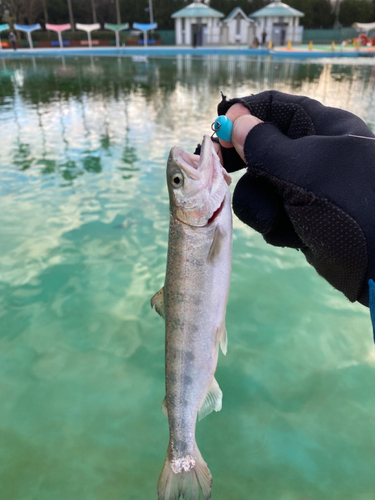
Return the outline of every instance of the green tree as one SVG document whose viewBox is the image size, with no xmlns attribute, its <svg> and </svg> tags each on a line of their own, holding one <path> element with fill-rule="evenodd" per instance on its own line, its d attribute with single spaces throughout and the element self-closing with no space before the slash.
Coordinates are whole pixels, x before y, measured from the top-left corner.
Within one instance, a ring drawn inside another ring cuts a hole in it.
<svg viewBox="0 0 375 500">
<path fill-rule="evenodd" d="M 375 21 L 374 3 L 365 0 L 343 0 L 340 6 L 339 15 L 339 19 L 340 23 L 344 26 L 351 26 L 355 22 L 359 22 L 366 23 Z"/>
<path fill-rule="evenodd" d="M 191 2 L 187 2 L 183 0 L 153 0 L 153 9 L 154 21 L 158 23 L 158 29 L 174 29 L 174 19 L 171 18 L 171 15 L 175 12 L 187 6 Z M 149 14 L 148 10 L 146 11 L 147 19 L 149 19 Z M 143 0 L 145 3 L 149 1 L 147 0 Z"/>
<path fill-rule="evenodd" d="M 307 29 L 332 28 L 335 20 L 335 16 L 332 11 L 332 3 L 328 0 L 291 0 L 287 3 L 292 7 L 304 13 L 304 17 L 300 19 L 300 24 L 304 26 Z"/>
<path fill-rule="evenodd" d="M 116 3 L 112 0 L 96 0 L 96 5 L 97 21 L 103 26 L 105 22 L 113 23 L 117 23 L 116 8 Z M 120 6 L 120 0 L 118 0 L 119 4 Z"/>
</svg>

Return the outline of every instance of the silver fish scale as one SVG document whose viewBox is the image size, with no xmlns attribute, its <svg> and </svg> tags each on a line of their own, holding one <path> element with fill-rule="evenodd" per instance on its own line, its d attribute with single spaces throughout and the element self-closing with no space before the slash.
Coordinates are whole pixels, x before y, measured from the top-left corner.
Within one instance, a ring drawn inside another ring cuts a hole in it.
<svg viewBox="0 0 375 500">
<path fill-rule="evenodd" d="M 231 215 L 230 210 L 223 213 L 219 221 L 226 218 L 228 232 L 219 256 L 212 262 L 207 262 L 214 235 L 216 224 L 204 227 L 191 227 L 171 217 L 166 279 L 164 289 L 166 332 L 166 399 L 169 419 L 173 459 L 180 460 L 195 453 L 195 428 L 197 413 L 202 404 L 213 377 L 217 364 L 219 344 L 218 339 L 218 331 L 224 318 L 227 297 L 221 292 L 229 288 L 231 245 Z"/>
</svg>

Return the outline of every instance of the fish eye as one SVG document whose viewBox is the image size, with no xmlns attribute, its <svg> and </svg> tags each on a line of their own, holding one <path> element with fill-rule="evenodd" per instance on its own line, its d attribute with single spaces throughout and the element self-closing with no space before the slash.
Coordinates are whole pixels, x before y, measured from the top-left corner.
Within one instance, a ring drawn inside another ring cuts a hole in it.
<svg viewBox="0 0 375 500">
<path fill-rule="evenodd" d="M 171 179 L 172 186 L 178 188 L 182 186 L 183 184 L 183 176 L 180 172 L 176 172 L 172 174 Z"/>
</svg>

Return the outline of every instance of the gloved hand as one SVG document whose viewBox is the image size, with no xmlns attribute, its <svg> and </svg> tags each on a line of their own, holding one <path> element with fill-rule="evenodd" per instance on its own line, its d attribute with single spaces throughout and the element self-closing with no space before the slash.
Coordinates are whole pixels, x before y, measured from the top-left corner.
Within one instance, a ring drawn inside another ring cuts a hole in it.
<svg viewBox="0 0 375 500">
<path fill-rule="evenodd" d="M 375 279 L 375 144 L 374 135 L 360 118 L 346 111 L 325 106 L 307 97 L 295 96 L 275 91 L 267 91 L 256 95 L 227 101 L 225 96 L 218 107 L 219 115 L 226 114 L 234 123 L 232 138 L 235 148 L 222 147 L 233 145 L 220 140 L 224 167 L 230 172 L 247 166 L 247 171 L 234 188 L 233 210 L 242 221 L 261 233 L 267 242 L 274 245 L 292 247 L 302 251 L 311 265 L 334 287 L 344 293 L 349 300 L 368 305 L 368 279 Z M 242 103 L 234 108 L 230 109 L 235 103 Z"/>
</svg>

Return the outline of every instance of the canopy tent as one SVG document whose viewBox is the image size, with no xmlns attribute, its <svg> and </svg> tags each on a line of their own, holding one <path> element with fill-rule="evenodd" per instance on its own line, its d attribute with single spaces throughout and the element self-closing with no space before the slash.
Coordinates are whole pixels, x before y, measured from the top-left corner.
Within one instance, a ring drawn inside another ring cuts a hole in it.
<svg viewBox="0 0 375 500">
<path fill-rule="evenodd" d="M 105 23 L 104 26 L 105 29 L 107 29 L 111 30 L 115 32 L 116 40 L 116 46 L 118 47 L 120 46 L 119 39 L 119 32 L 125 30 L 129 28 L 129 24 L 128 23 L 116 24 L 109 23 Z"/>
<path fill-rule="evenodd" d="M 14 24 L 14 28 L 17 30 L 21 31 L 26 32 L 28 37 L 29 45 L 32 50 L 33 46 L 31 35 L 31 32 L 36 30 L 41 29 L 41 25 L 38 23 L 39 24 L 28 25 L 24 25 Z"/>
<path fill-rule="evenodd" d="M 91 38 L 91 32 L 95 30 L 99 30 L 100 28 L 101 27 L 99 23 L 91 24 L 86 24 L 76 23 L 76 29 L 86 31 L 88 35 L 88 43 L 90 48 L 92 47 Z"/>
<path fill-rule="evenodd" d="M 157 28 L 157 23 L 148 24 L 134 23 L 133 24 L 133 28 L 138 30 L 143 31 L 144 42 L 144 46 L 147 46 L 147 31 L 152 30 Z"/>
<path fill-rule="evenodd" d="M 9 29 L 9 25 L 7 24 L 0 24 L 0 34 L 1 32 L 2 31 L 7 30 Z M 1 38 L 0 41 L 0 50 L 2 50 Z"/>
<path fill-rule="evenodd" d="M 60 46 L 60 48 L 63 48 L 63 42 L 61 33 L 66 30 L 72 29 L 71 28 L 71 24 L 57 24 L 57 25 L 46 23 L 45 27 L 47 28 L 45 29 L 51 30 L 57 32 Z"/>
<path fill-rule="evenodd" d="M 355 22 L 352 26 L 357 29 L 358 29 L 367 33 L 372 30 L 375 29 L 375 23 L 359 23 Z"/>
</svg>

